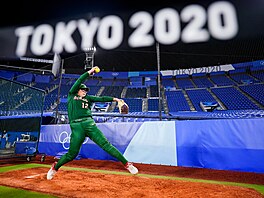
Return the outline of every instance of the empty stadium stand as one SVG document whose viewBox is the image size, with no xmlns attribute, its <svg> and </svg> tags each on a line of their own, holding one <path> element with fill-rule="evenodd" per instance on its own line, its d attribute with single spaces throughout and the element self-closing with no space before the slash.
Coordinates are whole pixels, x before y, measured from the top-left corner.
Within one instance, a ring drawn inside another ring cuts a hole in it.
<svg viewBox="0 0 264 198">
<path fill-rule="evenodd" d="M 169 111 L 170 112 L 186 111 L 190 111 L 190 106 L 189 106 L 187 101 L 184 96 L 183 92 L 180 90 L 176 91 L 166 91 L 165 93 L 168 105 Z"/>
<path fill-rule="evenodd" d="M 226 73 L 227 72 L 222 71 L 220 72 L 214 72 L 210 73 L 210 78 L 213 82 L 215 84 L 218 86 L 225 86 L 232 85 L 236 85 L 235 81 L 234 81 L 227 76 Z"/>
<path fill-rule="evenodd" d="M 205 89 L 194 89 L 190 90 L 186 90 L 186 92 L 188 95 L 191 101 L 194 106 L 196 111 L 202 111 L 202 109 L 200 105 L 200 102 L 212 102 L 216 101 L 214 97 L 212 96 L 210 92 L 209 92 Z"/>
<path fill-rule="evenodd" d="M 161 76 L 161 85 L 162 113 L 166 112 L 166 115 L 174 115 L 178 112 L 185 112 L 187 113 L 194 112 L 198 113 L 206 110 L 201 107 L 201 102 L 215 103 L 219 104 L 219 108 L 215 111 L 225 110 L 226 112 L 246 110 L 251 111 L 260 111 L 264 109 L 264 67 L 254 67 L 249 64 L 237 64 L 234 70 L 205 73 L 195 73 L 191 75 Z M 159 112 L 159 93 L 157 81 L 157 77 L 149 74 L 145 75 L 138 75 L 134 72 L 131 76 L 122 73 L 118 78 L 118 73 L 103 75 L 96 77 L 92 77 L 84 82 L 90 89 L 89 94 L 97 96 L 105 96 L 104 95 L 122 98 L 126 101 L 130 108 L 130 113 L 148 113 Z M 0 78 L 12 80 L 41 90 L 45 90 L 46 94 L 43 107 L 46 112 L 57 110 L 67 115 L 67 96 L 70 89 L 74 82 L 78 79 L 79 75 L 73 74 L 64 74 L 61 79 L 55 78 L 51 75 L 18 72 L 5 70 L 0 70 Z M 13 114 L 20 114 L 18 112 L 33 111 L 39 103 L 26 87 L 21 86 L 17 87 L 15 83 L 11 91 L 14 93 L 11 98 L 7 93 L 9 91 L 4 82 L 0 81 L 1 94 L 0 95 L 0 108 L 1 112 L 18 111 Z M 108 113 L 118 113 L 118 109 L 114 103 L 107 108 Z M 9 97 L 13 107 L 2 102 Z M 102 122 L 109 121 L 115 121 L 115 119 L 98 119 Z M 128 119 L 127 117 L 126 121 L 137 121 L 140 119 Z"/>
</svg>

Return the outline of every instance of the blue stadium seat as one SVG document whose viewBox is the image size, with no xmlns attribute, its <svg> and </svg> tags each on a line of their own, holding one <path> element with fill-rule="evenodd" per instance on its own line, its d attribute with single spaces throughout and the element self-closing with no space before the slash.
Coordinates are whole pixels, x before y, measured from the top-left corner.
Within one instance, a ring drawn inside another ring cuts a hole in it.
<svg viewBox="0 0 264 198">
<path fill-rule="evenodd" d="M 248 98 L 239 91 L 233 87 L 221 87 L 217 88 L 212 88 L 211 90 L 221 101 L 227 108 L 229 110 L 249 109 L 259 109 L 259 107 Z"/>
<path fill-rule="evenodd" d="M 188 103 L 184 96 L 183 92 L 180 90 L 178 91 L 166 91 L 165 93 L 167 100 L 169 111 L 169 112 L 186 111 L 190 111 L 190 108 Z"/>
</svg>

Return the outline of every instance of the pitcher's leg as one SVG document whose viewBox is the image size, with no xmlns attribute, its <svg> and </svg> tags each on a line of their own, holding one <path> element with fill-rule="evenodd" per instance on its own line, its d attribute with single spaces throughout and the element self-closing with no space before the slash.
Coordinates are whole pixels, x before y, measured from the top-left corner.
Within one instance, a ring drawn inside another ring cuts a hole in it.
<svg viewBox="0 0 264 198">
<path fill-rule="evenodd" d="M 88 134 L 91 140 L 93 141 L 105 151 L 109 154 L 114 157 L 120 161 L 125 165 L 128 161 L 118 149 L 110 143 L 101 131 L 95 126 L 94 125 L 92 132 L 88 132 L 90 133 Z"/>
<path fill-rule="evenodd" d="M 115 147 L 109 142 L 101 131 L 95 126 L 92 131 L 89 135 L 90 139 L 91 139 L 104 150 L 112 156 L 116 158 L 123 163 L 124 167 L 132 174 L 136 174 L 138 173 L 138 169 L 132 164 L 134 163 L 128 162 L 128 161 L 116 147 Z"/>
<path fill-rule="evenodd" d="M 70 139 L 70 146 L 68 152 L 61 157 L 55 166 L 56 171 L 57 170 L 63 165 L 70 161 L 74 160 L 75 158 L 78 154 L 80 150 L 80 148 L 85 138 L 85 133 L 82 128 L 80 123 L 75 123 L 71 125 L 71 127 L 72 133 Z"/>
</svg>

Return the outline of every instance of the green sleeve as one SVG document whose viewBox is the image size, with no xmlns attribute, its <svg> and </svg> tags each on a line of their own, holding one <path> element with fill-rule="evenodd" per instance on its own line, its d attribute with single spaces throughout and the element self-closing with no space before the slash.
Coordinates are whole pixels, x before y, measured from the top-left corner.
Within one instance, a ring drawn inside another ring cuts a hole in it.
<svg viewBox="0 0 264 198">
<path fill-rule="evenodd" d="M 107 96 L 97 97 L 99 96 L 94 96 L 88 95 L 90 96 L 87 96 L 91 102 L 112 102 L 113 101 L 113 97 Z"/>
<path fill-rule="evenodd" d="M 69 93 L 70 94 L 72 94 L 78 92 L 79 88 L 80 85 L 90 76 L 88 72 L 85 72 L 85 73 L 81 75 L 73 85 L 70 90 Z"/>
</svg>

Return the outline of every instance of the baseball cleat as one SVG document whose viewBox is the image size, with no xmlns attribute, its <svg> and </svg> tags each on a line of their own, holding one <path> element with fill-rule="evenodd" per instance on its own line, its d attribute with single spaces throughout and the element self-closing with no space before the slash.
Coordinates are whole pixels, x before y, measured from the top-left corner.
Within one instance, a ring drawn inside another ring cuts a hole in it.
<svg viewBox="0 0 264 198">
<path fill-rule="evenodd" d="M 51 180 L 57 172 L 56 168 L 55 170 L 55 164 L 56 166 L 57 162 L 54 162 L 51 167 L 47 174 L 47 180 Z"/>
<path fill-rule="evenodd" d="M 125 168 L 132 174 L 137 174 L 138 173 L 138 169 L 132 164 L 134 163 L 128 162 L 125 164 Z"/>
</svg>

